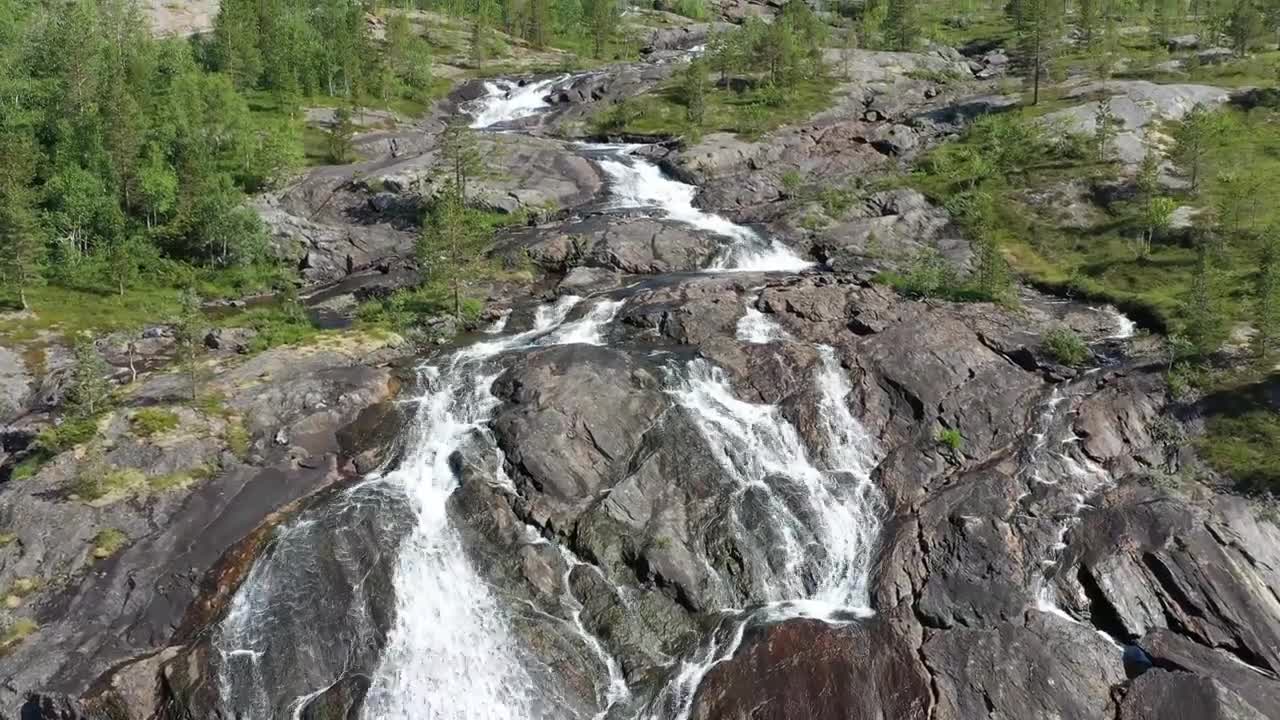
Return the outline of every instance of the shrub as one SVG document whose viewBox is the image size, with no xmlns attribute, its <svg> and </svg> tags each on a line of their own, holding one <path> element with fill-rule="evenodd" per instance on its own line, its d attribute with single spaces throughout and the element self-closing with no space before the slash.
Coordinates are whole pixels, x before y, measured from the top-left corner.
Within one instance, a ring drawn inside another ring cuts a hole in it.
<svg viewBox="0 0 1280 720">
<path fill-rule="evenodd" d="M 169 432 L 175 429 L 179 423 L 179 418 L 175 412 L 160 408 L 145 408 L 134 413 L 130 420 L 132 432 L 138 437 L 147 438 Z"/>
<path fill-rule="evenodd" d="M 242 421 L 237 419 L 228 423 L 224 438 L 228 448 L 239 460 L 243 461 L 247 459 L 251 445 L 251 438 Z"/>
<path fill-rule="evenodd" d="M 38 448 L 53 455 L 89 441 L 97 434 L 97 417 L 87 417 L 74 420 L 68 420 L 58 425 L 44 429 L 38 434 L 35 442 Z"/>
<path fill-rule="evenodd" d="M 92 541 L 93 547 L 92 554 L 95 559 L 105 559 L 117 553 L 128 541 L 127 534 L 115 528 L 107 528 L 96 534 Z"/>
<path fill-rule="evenodd" d="M 675 8 L 675 12 L 680 15 L 697 20 L 703 20 L 709 17 L 705 0 L 678 0 Z"/>
<path fill-rule="evenodd" d="M 1059 363 L 1072 367 L 1084 364 L 1091 356 L 1091 352 L 1081 337 L 1069 328 L 1059 327 L 1051 330 L 1044 335 L 1044 350 Z"/>
<path fill-rule="evenodd" d="M 19 644 L 26 638 L 38 630 L 38 625 L 35 621 L 28 618 L 19 618 L 0 634 L 0 655 L 4 654 Z"/>
<path fill-rule="evenodd" d="M 943 428 L 937 433 L 936 438 L 937 443 L 947 448 L 952 452 L 956 452 L 960 450 L 963 444 L 963 437 L 958 429 L 948 428 Z"/>
</svg>

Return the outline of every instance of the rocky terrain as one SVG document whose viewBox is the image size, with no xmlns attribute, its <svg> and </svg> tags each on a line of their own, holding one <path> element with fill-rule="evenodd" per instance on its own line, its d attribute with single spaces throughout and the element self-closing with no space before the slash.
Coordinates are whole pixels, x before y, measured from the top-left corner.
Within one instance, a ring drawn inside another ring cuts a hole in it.
<svg viewBox="0 0 1280 720">
<path fill-rule="evenodd" d="M 350 332 L 241 357 L 234 336 L 211 338 L 210 384 L 221 401 L 198 409 L 182 404 L 183 377 L 160 361 L 133 384 L 93 441 L 61 453 L 32 477 L 0 485 L 0 589 L 28 632 L 0 650 L 0 716 L 19 718 L 270 718 L 405 717 L 443 706 L 497 718 L 628 718 L 1280 718 L 1280 528 L 1240 498 L 1183 474 L 1200 464 L 1186 441 L 1197 410 L 1167 396 L 1163 353 L 1117 312 L 1022 291 L 1014 306 L 906 298 L 873 278 L 924 247 L 966 272 L 974 250 L 946 211 L 912 189 L 874 190 L 835 210 L 794 193 L 789 173 L 826 187 L 850 187 L 908 167 L 920 152 L 1012 102 L 991 80 L 999 59 L 943 49 L 919 54 L 846 51 L 847 75 L 830 110 L 751 140 L 714 132 L 691 144 L 585 145 L 583 119 L 668 78 L 705 28 L 654 38 L 648 61 L 572 75 L 465 84 L 415 124 L 360 138 L 369 161 L 315 171 L 259 203 L 281 256 L 296 264 L 320 304 L 370 285 L 411 282 L 413 219 L 430 185 L 443 119 L 456 112 L 499 117 L 478 130 L 490 171 L 476 181 L 474 203 L 528 220 L 499 234 L 494 256 L 534 265 L 537 283 L 496 287 L 487 299 L 493 326 L 417 355 L 398 338 Z M 1112 96 L 1130 145 L 1195 99 L 1226 102 L 1225 90 L 1115 81 L 1076 88 L 1081 104 L 1056 115 L 1084 127 L 1100 94 Z M 18 455 L 58 406 L 18 355 L 0 348 L 0 385 L 29 409 L 5 434 L 5 449 Z M 1046 333 L 1065 324 L 1088 342 L 1088 362 L 1067 367 L 1045 346 Z M 92 460 L 119 470 L 92 498 L 77 490 L 77 469 Z M 144 436 L 138 413 L 170 408 L 174 426 Z M 539 105 L 526 114 L 496 112 L 531 86 Z M 767 12 L 764 5 L 741 3 L 720 8 L 727 20 Z M 172 341 L 159 335 L 149 353 L 163 361 Z"/>
</svg>

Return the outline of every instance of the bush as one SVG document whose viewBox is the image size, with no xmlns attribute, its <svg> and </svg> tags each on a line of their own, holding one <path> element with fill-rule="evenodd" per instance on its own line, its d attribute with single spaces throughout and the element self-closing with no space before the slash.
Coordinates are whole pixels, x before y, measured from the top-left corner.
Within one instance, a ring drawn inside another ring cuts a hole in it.
<svg viewBox="0 0 1280 720">
<path fill-rule="evenodd" d="M 160 408 L 145 408 L 134 413 L 130 420 L 132 433 L 137 437 L 146 438 L 166 433 L 176 429 L 179 423 L 179 418 L 175 412 Z"/>
<path fill-rule="evenodd" d="M 37 448 L 52 455 L 85 443 L 91 440 L 96 436 L 98 428 L 96 416 L 72 420 L 67 420 L 60 424 L 44 429 L 37 435 L 36 442 Z"/>
<path fill-rule="evenodd" d="M 1058 362 L 1064 365 L 1075 367 L 1083 364 L 1091 358 L 1092 354 L 1088 347 L 1080 336 L 1069 328 L 1063 327 L 1058 327 L 1047 332 L 1044 337 L 1044 350 Z"/>
<path fill-rule="evenodd" d="M 947 448 L 953 452 L 958 452 L 961 448 L 963 444 L 963 437 L 958 429 L 944 428 L 939 431 L 935 438 L 937 443 Z"/>
<path fill-rule="evenodd" d="M 105 559 L 117 553 L 128 541 L 127 534 L 117 529 L 109 528 L 103 530 L 96 534 L 92 541 L 93 547 L 92 554 L 95 559 Z"/>
<path fill-rule="evenodd" d="M 251 445 L 251 437 L 241 420 L 230 421 L 226 429 L 224 438 L 228 448 L 236 458 L 243 461 L 248 458 Z"/>
<path fill-rule="evenodd" d="M 705 20 L 708 16 L 708 11 L 706 5 L 705 0 L 678 0 L 675 8 L 675 12 L 680 15 L 697 20 Z"/>
<path fill-rule="evenodd" d="M 1267 409 L 1256 409 L 1237 415 L 1222 415 L 1209 418 L 1206 423 L 1206 434 L 1198 442 L 1201 453 L 1210 466 L 1220 473 L 1230 478 L 1243 490 L 1280 495 L 1280 414 Z"/>
<path fill-rule="evenodd" d="M 18 618 L 0 634 L 0 656 L 5 654 L 14 647 L 21 643 L 24 639 L 38 630 L 38 625 L 35 621 L 28 618 Z"/>
</svg>

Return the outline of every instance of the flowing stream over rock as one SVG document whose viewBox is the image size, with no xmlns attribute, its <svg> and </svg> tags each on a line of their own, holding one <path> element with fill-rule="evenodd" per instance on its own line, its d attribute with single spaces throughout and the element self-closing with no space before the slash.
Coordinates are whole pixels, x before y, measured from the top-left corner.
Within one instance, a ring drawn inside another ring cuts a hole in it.
<svg viewBox="0 0 1280 720">
<path fill-rule="evenodd" d="M 734 656 L 750 627 L 802 617 L 842 626 L 874 615 L 869 578 L 886 506 L 871 476 L 882 450 L 850 410 L 851 385 L 834 348 L 800 343 L 749 303 L 736 328 L 736 340 L 769 353 L 774 342 L 803 346 L 817 360 L 810 378 L 818 439 L 810 446 L 778 405 L 740 399 L 726 371 L 704 358 L 661 354 L 666 398 L 686 416 L 723 477 L 728 538 L 742 557 L 744 576 L 727 578 L 704 550 L 701 561 L 715 597 L 743 597 L 746 606 L 711 608 L 716 627 L 677 658 L 667 658 L 664 681 L 638 692 L 574 593 L 577 570 L 609 584 L 602 568 L 531 525 L 524 527 L 529 547 L 551 545 L 562 564 L 557 617 L 532 607 L 520 610 L 487 579 L 469 555 L 465 533 L 449 510 L 460 483 L 459 457 L 487 457 L 485 482 L 517 495 L 492 424 L 501 401 L 493 391 L 510 358 L 558 346 L 608 346 L 609 330 L 637 289 L 632 288 L 585 300 L 570 295 L 538 308 L 531 329 L 504 335 L 511 315 L 505 313 L 479 340 L 420 370 L 421 395 L 403 441 L 401 461 L 305 514 L 277 534 L 270 552 L 259 560 L 235 597 L 214 641 L 221 703 L 229 715 L 247 720 L 301 715 L 309 703 L 343 675 L 363 677 L 362 718 L 452 720 L 525 720 L 576 717 L 688 720 L 699 685 L 713 668 Z M 803 271 L 813 266 L 783 245 L 694 205 L 697 187 L 674 180 L 628 145 L 585 145 L 581 149 L 608 177 L 611 208 L 650 213 L 727 239 L 708 271 Z M 585 671 L 594 687 L 594 707 L 586 714 L 571 709 L 539 680 L 536 666 L 551 667 L 515 628 L 520 611 L 557 623 L 599 668 Z M 503 80 L 485 84 L 490 94 L 469 105 L 476 129 L 497 126 L 547 110 L 545 94 L 561 77 L 518 85 Z M 352 583 L 335 594 L 318 584 L 330 562 Z M 344 628 L 339 637 L 324 637 L 332 627 Z M 1050 453 L 1042 439 L 1032 453 Z"/>
</svg>

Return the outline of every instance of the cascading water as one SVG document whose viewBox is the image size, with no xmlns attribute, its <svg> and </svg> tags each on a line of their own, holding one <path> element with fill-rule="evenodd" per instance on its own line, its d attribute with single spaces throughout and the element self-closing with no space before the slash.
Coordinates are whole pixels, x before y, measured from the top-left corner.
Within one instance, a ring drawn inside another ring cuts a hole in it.
<svg viewBox="0 0 1280 720">
<path fill-rule="evenodd" d="M 1111 484 L 1112 479 L 1109 473 L 1086 455 L 1079 446 L 1079 439 L 1070 428 L 1071 402 L 1056 386 L 1043 406 L 1033 444 L 1027 449 L 1024 467 L 1029 468 L 1029 487 L 1018 500 L 1029 499 L 1050 513 L 1056 526 L 1055 541 L 1040 562 L 1040 573 L 1035 577 L 1032 587 L 1036 610 L 1050 614 L 1072 623 L 1081 622 L 1058 606 L 1051 580 L 1058 566 L 1068 532 L 1079 521 L 1081 513 L 1089 507 L 1088 500 Z M 1115 644 L 1115 639 L 1099 631 L 1110 643 Z"/>
<path fill-rule="evenodd" d="M 822 363 L 817 378 L 824 451 L 815 463 L 796 430 L 774 406 L 749 403 L 735 398 L 725 373 L 702 359 L 688 364 L 684 377 L 671 392 L 680 406 L 689 412 L 722 468 L 734 482 L 739 503 L 748 495 L 765 508 L 766 522 L 747 529 L 741 521 L 736 504 L 730 511 L 738 542 L 756 548 L 769 562 L 769 577 L 753 591 L 765 604 L 741 613 L 729 610 L 717 629 L 691 657 L 682 661 L 669 683 L 641 712 L 654 720 L 688 718 L 696 691 L 706 673 L 735 654 L 749 625 L 805 616 L 839 623 L 870 615 L 869 575 L 884 503 L 870 476 L 877 460 L 877 445 L 847 407 L 850 386 L 832 348 L 818 346 Z"/>
<path fill-rule="evenodd" d="M 805 260 L 777 241 L 767 240 L 751 229 L 695 207 L 693 203 L 697 193 L 697 187 L 667 177 L 655 163 L 629 154 L 638 146 L 596 145 L 587 146 L 589 150 L 607 151 L 608 155 L 596 159 L 599 166 L 611 179 L 610 191 L 616 208 L 659 209 L 670 219 L 728 238 L 732 241 L 709 269 L 716 271 L 798 272 L 812 267 L 813 263 Z"/>
<path fill-rule="evenodd" d="M 559 76 L 521 85 L 508 80 L 485 81 L 484 85 L 487 95 L 470 103 L 467 109 L 473 118 L 470 127 L 475 128 L 485 128 L 538 114 L 550 107 L 546 99 L 548 90 L 555 84 L 564 80 L 570 76 Z"/>
<path fill-rule="evenodd" d="M 394 616 L 365 700 L 363 717 L 373 720 L 392 718 L 430 718 L 438 720 L 526 720 L 556 717 L 554 711 L 540 705 L 533 682 L 522 664 L 521 652 L 495 596 L 469 564 L 459 535 L 447 515 L 447 502 L 458 483 L 449 461 L 458 449 L 478 439 L 498 453 L 486 424 L 498 401 L 489 389 L 499 373 L 488 361 L 505 352 L 527 347 L 572 343 L 602 343 L 602 329 L 617 314 L 623 302 L 601 299 L 578 321 L 564 322 L 581 298 L 568 296 L 540 309 L 530 331 L 478 343 L 455 353 L 444 368 L 423 368 L 422 377 L 426 388 L 406 443 L 407 453 L 397 469 L 368 479 L 347 492 L 351 499 L 338 508 L 360 508 L 375 498 L 385 505 L 407 504 L 409 511 L 393 568 Z M 266 612 L 303 588 L 292 588 L 297 563 L 315 562 L 314 547 L 290 541 L 325 520 L 330 534 L 341 537 L 342 527 L 329 514 L 318 520 L 307 515 L 280 533 L 270 558 L 257 564 L 235 597 L 214 643 L 220 657 L 217 666 L 223 707 L 242 720 L 259 720 L 281 715 L 274 679 L 309 659 L 294 647 L 274 647 L 269 639 L 305 636 L 299 625 L 315 621 L 313 616 Z M 610 671 L 604 699 L 610 705 L 626 695 L 617 665 L 582 627 L 572 601 L 567 608 L 586 642 Z M 309 690 L 296 693 L 287 713 L 295 714 L 347 668 L 321 664 Z M 371 631 L 362 644 L 377 645 Z M 359 628 L 373 628 L 375 622 L 354 623 Z M 367 600 L 351 606 L 365 608 L 375 605 Z M 283 633 L 278 624 L 292 623 Z"/>
</svg>

